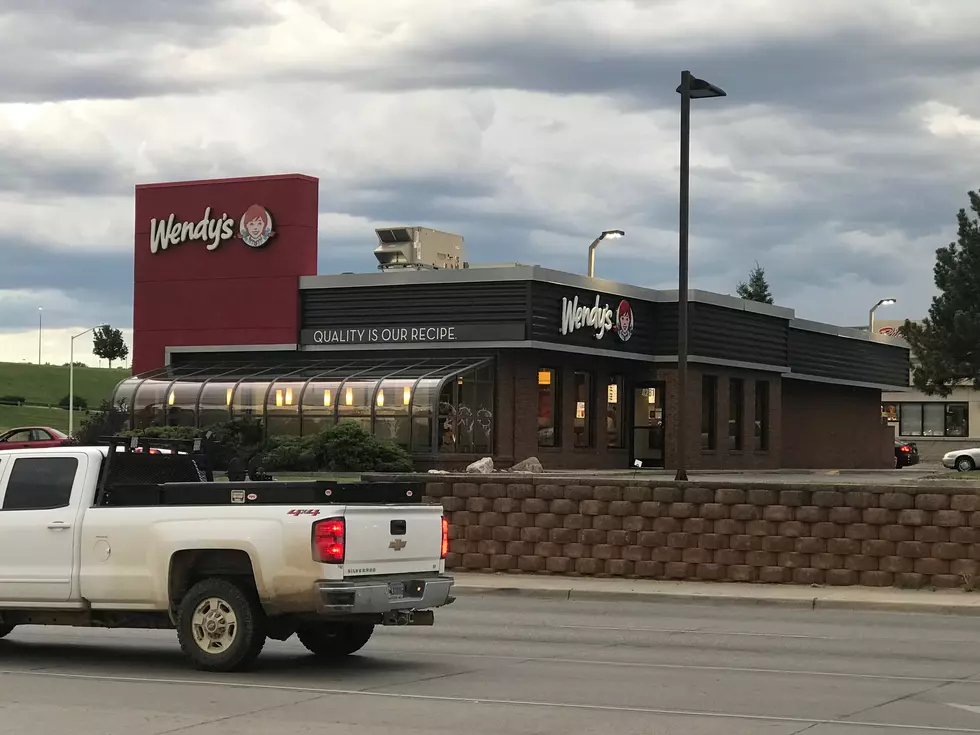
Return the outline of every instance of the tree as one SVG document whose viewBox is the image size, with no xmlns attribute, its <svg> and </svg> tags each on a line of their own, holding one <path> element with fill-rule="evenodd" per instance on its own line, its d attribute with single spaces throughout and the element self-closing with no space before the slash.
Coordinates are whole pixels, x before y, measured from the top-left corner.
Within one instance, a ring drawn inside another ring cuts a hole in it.
<svg viewBox="0 0 980 735">
<path fill-rule="evenodd" d="M 748 283 L 740 282 L 737 287 L 737 292 L 740 298 L 766 304 L 774 304 L 769 285 L 766 280 L 764 269 L 756 262 L 755 267 L 750 273 Z"/>
<path fill-rule="evenodd" d="M 936 250 L 934 281 L 940 293 L 933 298 L 928 315 L 920 324 L 906 320 L 899 332 L 908 343 L 917 363 L 913 370 L 913 385 L 928 395 L 948 396 L 956 384 L 969 381 L 975 389 L 980 389 L 980 221 L 980 194 L 971 190 L 968 195 L 974 218 L 970 219 L 965 208 L 958 211 L 958 241 Z"/>
<path fill-rule="evenodd" d="M 125 360 L 129 353 L 129 349 L 124 340 L 121 331 L 106 325 L 95 330 L 93 337 L 93 351 L 96 356 L 109 361 L 109 366 L 111 369 L 113 360 Z"/>
</svg>

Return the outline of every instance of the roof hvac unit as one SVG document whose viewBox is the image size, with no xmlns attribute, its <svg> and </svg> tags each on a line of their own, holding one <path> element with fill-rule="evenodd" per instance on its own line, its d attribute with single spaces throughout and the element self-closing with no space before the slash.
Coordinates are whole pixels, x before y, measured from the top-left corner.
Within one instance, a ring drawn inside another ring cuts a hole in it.
<svg viewBox="0 0 980 735">
<path fill-rule="evenodd" d="M 388 270 L 400 268 L 423 269 L 461 269 L 463 265 L 463 237 L 423 227 L 396 227 L 392 228 L 375 229 L 380 243 L 374 252 L 379 264 L 379 270 Z"/>
</svg>

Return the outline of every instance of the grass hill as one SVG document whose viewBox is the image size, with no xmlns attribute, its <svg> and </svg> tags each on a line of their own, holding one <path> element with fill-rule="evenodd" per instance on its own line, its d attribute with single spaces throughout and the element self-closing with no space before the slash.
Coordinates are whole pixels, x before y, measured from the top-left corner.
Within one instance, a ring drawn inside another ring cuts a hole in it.
<svg viewBox="0 0 980 735">
<path fill-rule="evenodd" d="M 63 366 L 0 362 L 0 397 L 13 396 L 25 399 L 25 406 L 0 405 L 0 430 L 24 425 L 44 425 L 66 431 L 68 423 L 68 411 L 56 407 L 69 391 L 69 367 Z M 74 372 L 75 396 L 85 399 L 90 407 L 96 408 L 102 400 L 109 398 L 116 384 L 130 375 L 129 368 L 112 368 L 76 367 Z M 75 422 L 76 427 L 85 416 L 84 412 L 76 411 Z"/>
</svg>

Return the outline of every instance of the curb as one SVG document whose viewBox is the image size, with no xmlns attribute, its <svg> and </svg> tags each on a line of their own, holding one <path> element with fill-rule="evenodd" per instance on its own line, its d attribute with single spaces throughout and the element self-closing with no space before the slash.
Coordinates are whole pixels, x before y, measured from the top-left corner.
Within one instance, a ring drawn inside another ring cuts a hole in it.
<svg viewBox="0 0 980 735">
<path fill-rule="evenodd" d="M 488 586 L 454 584 L 452 593 L 458 597 L 478 597 L 483 596 L 553 600 L 573 602 L 577 601 L 632 602 L 653 604 L 662 603 L 734 607 L 760 607 L 789 608 L 805 610 L 832 610 L 878 612 L 913 613 L 958 616 L 980 616 L 980 599 L 974 599 L 968 604 L 918 602 L 907 600 L 834 599 L 817 596 L 810 598 L 746 597 L 697 593 L 587 590 Z"/>
</svg>

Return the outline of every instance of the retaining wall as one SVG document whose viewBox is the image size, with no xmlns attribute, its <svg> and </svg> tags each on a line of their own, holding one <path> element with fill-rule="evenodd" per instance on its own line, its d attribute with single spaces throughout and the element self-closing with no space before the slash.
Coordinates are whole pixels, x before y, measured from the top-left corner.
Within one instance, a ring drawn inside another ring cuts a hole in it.
<svg viewBox="0 0 980 735">
<path fill-rule="evenodd" d="M 980 568 L 980 494 L 970 488 L 866 485 L 689 483 L 518 475 L 440 476 L 425 475 L 400 478 L 426 482 L 428 499 L 442 503 L 450 523 L 449 567 L 456 570 L 534 573 L 681 580 L 952 588 L 973 585 Z"/>
</svg>

